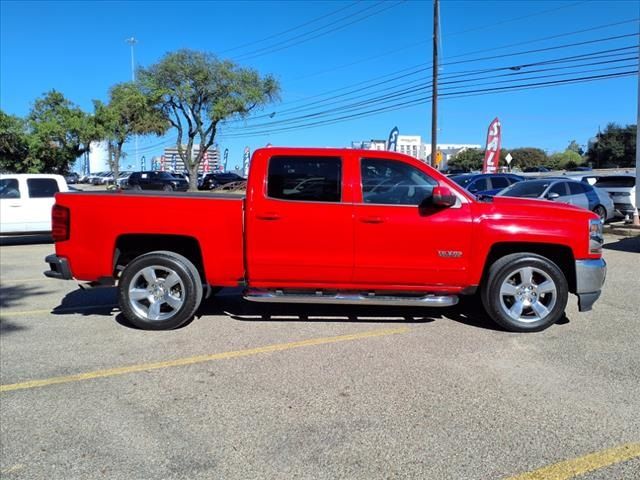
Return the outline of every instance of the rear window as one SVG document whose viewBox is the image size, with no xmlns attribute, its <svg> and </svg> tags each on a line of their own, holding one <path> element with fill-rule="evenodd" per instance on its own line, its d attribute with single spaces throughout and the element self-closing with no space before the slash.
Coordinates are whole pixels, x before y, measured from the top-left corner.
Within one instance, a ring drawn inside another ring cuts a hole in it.
<svg viewBox="0 0 640 480">
<path fill-rule="evenodd" d="M 632 176 L 607 176 L 603 177 L 600 177 L 596 182 L 594 186 L 602 188 L 621 188 L 634 187 L 636 183 L 636 178 Z"/>
<path fill-rule="evenodd" d="M 17 179 L 0 179 L 0 198 L 20 198 L 19 185 Z"/>
<path fill-rule="evenodd" d="M 267 187 L 268 186 L 268 197 L 279 199 L 299 201 L 340 202 L 341 197 L 341 159 L 334 157 L 274 157 L 269 160 Z"/>
<path fill-rule="evenodd" d="M 57 182 L 55 179 L 45 178 L 37 178 L 35 179 L 27 179 L 27 185 L 30 198 L 51 198 L 59 191 Z"/>
</svg>

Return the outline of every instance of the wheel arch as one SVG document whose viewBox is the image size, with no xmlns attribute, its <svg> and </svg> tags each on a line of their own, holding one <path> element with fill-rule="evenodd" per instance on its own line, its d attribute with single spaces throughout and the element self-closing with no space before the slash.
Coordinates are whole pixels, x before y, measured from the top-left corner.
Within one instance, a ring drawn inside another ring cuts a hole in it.
<svg viewBox="0 0 640 480">
<path fill-rule="evenodd" d="M 192 262 L 198 271 L 201 279 L 204 282 L 206 278 L 201 248 L 199 242 L 196 238 L 184 235 L 158 234 L 124 234 L 117 238 L 115 244 L 113 260 L 113 275 L 115 279 L 118 276 L 120 271 L 130 262 L 138 256 L 155 251 L 169 251 L 182 255 Z"/>
<path fill-rule="evenodd" d="M 576 283 L 575 260 L 572 249 L 568 246 L 560 244 L 525 242 L 503 242 L 492 245 L 485 261 L 481 282 L 482 285 L 486 280 L 488 275 L 489 269 L 494 262 L 507 255 L 517 253 L 530 253 L 539 255 L 544 257 L 555 263 L 564 274 L 567 281 L 570 293 L 575 293 L 576 289 Z"/>
</svg>

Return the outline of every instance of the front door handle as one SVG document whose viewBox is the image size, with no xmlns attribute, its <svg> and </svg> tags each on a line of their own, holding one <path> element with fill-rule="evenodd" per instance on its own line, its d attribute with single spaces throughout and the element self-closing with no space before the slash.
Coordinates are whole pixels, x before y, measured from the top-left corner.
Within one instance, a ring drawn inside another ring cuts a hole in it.
<svg viewBox="0 0 640 480">
<path fill-rule="evenodd" d="M 274 212 L 269 212 L 265 213 L 256 215 L 258 219 L 262 220 L 273 221 L 281 219 L 280 215 Z"/>
<path fill-rule="evenodd" d="M 360 220 L 362 223 L 373 224 L 379 224 L 384 222 L 384 218 L 377 216 L 371 216 L 369 217 L 361 217 Z"/>
</svg>

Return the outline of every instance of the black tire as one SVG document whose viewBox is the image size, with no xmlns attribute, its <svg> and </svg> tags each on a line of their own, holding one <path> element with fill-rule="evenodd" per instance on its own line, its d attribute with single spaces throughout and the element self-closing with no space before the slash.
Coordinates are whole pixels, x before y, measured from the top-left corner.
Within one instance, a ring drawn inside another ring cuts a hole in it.
<svg viewBox="0 0 640 480">
<path fill-rule="evenodd" d="M 136 327 L 147 330 L 168 330 L 177 328 L 191 319 L 201 302 L 203 293 L 201 280 L 196 268 L 189 260 L 182 256 L 172 252 L 157 251 L 142 255 L 130 262 L 123 271 L 118 286 L 118 294 L 120 309 L 128 321 Z M 156 303 L 160 303 L 157 312 L 152 312 L 152 302 L 146 298 L 154 299 L 153 289 L 154 285 L 147 281 L 143 273 L 148 267 L 152 267 L 154 279 L 158 274 L 157 281 L 159 299 Z M 165 280 L 175 273 L 176 291 L 163 288 Z M 168 299 L 175 301 L 179 306 L 175 308 L 166 301 L 171 292 L 175 294 Z M 135 299 L 132 295 L 144 293 L 147 289 L 145 298 Z"/>
<path fill-rule="evenodd" d="M 486 312 L 497 324 L 510 331 L 517 332 L 534 332 L 544 330 L 559 320 L 563 314 L 568 300 L 568 285 L 565 276 L 555 263 L 544 257 L 531 253 L 518 253 L 505 256 L 497 260 L 490 268 L 481 290 L 481 299 Z M 529 276 L 529 281 L 524 280 L 523 273 Z M 545 291 L 553 287 L 554 291 Z M 517 278 L 521 283 L 516 284 Z"/>
<path fill-rule="evenodd" d="M 166 192 L 169 192 L 174 190 L 173 187 L 169 184 L 165 184 L 164 186 L 163 184 L 162 190 Z"/>
<path fill-rule="evenodd" d="M 602 222 L 603 223 L 605 222 L 607 218 L 607 214 L 606 209 L 601 205 L 597 205 L 593 210 L 593 212 L 597 214 Z"/>
<path fill-rule="evenodd" d="M 139 185 L 134 185 L 130 187 L 132 190 L 137 191 L 141 191 L 142 189 L 143 188 Z"/>
</svg>

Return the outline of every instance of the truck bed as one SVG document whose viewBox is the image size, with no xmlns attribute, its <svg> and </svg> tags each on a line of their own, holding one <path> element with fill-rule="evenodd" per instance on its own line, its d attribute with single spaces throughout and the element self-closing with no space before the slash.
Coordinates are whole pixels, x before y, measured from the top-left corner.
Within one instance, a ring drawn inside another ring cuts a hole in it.
<svg viewBox="0 0 640 480">
<path fill-rule="evenodd" d="M 70 235 L 68 240 L 56 243 L 56 255 L 63 257 L 73 256 L 68 265 L 74 279 L 85 281 L 99 281 L 113 276 L 116 268 L 119 245 L 127 241 L 141 243 L 153 242 L 156 236 L 170 236 L 191 241 L 199 248 L 206 280 L 210 285 L 225 286 L 237 285 L 238 281 L 244 277 L 243 254 L 243 222 L 244 194 L 215 194 L 203 192 L 187 192 L 181 193 L 146 191 L 139 192 L 124 191 L 120 192 L 94 192 L 56 194 L 56 204 L 70 209 Z"/>
</svg>

